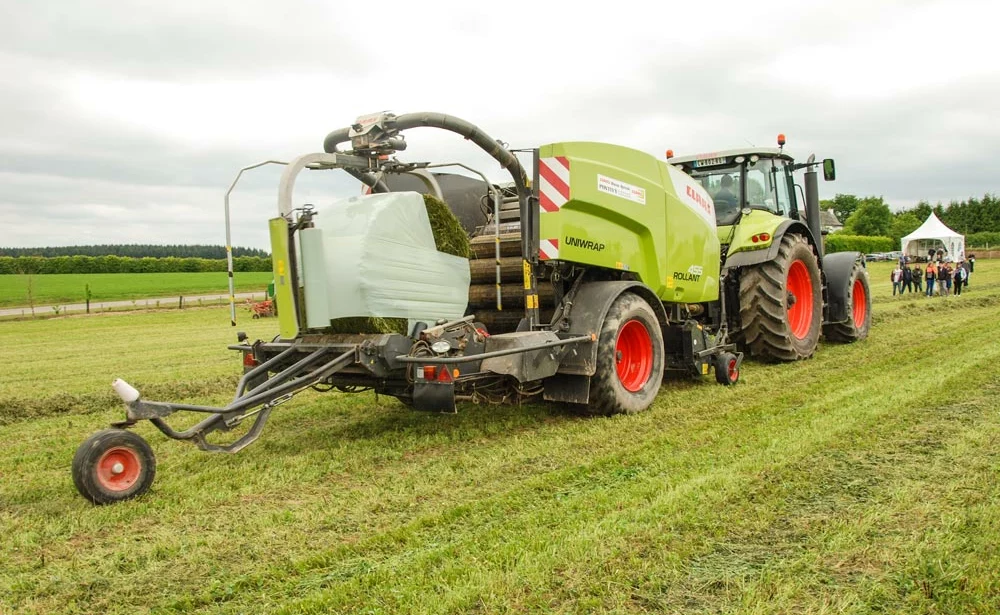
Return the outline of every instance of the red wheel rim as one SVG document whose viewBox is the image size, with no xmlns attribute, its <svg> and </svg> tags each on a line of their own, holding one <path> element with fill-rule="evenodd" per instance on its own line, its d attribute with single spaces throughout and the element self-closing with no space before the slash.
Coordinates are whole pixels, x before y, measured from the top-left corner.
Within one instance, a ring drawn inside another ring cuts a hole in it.
<svg viewBox="0 0 1000 615">
<path fill-rule="evenodd" d="M 110 491 L 125 491 L 134 485 L 138 478 L 141 470 L 141 462 L 137 453 L 131 449 L 123 447 L 118 447 L 107 450 L 99 459 L 96 466 L 96 477 L 101 486 Z"/>
<path fill-rule="evenodd" d="M 852 303 L 852 311 L 854 324 L 856 329 L 862 329 L 867 316 L 867 301 L 865 287 L 860 279 L 856 279 L 853 284 Z"/>
<path fill-rule="evenodd" d="M 728 361 L 727 369 L 729 381 L 732 382 L 737 382 L 739 375 L 737 360 L 734 358 Z"/>
<path fill-rule="evenodd" d="M 619 331 L 616 343 L 616 368 L 619 379 L 625 389 L 631 392 L 637 392 L 647 383 L 652 372 L 653 362 L 653 345 L 649 332 L 643 324 L 636 320 L 629 320 Z"/>
<path fill-rule="evenodd" d="M 808 269 L 803 261 L 797 260 L 790 265 L 787 279 L 788 301 L 789 305 L 787 310 L 789 326 L 793 335 L 798 339 L 804 339 L 809 333 L 812 325 L 814 301 L 813 296 L 813 283 Z"/>
</svg>

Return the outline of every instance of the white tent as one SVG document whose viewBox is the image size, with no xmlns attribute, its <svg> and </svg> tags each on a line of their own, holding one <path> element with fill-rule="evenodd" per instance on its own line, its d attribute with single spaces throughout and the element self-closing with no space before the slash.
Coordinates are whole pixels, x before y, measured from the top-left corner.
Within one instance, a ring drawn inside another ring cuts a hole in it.
<svg viewBox="0 0 1000 615">
<path fill-rule="evenodd" d="M 931 250 L 943 249 L 945 253 L 945 258 L 953 261 L 964 260 L 964 236 L 950 229 L 932 212 L 922 225 L 912 233 L 902 238 L 901 243 L 902 252 L 908 256 L 927 256 Z"/>
</svg>

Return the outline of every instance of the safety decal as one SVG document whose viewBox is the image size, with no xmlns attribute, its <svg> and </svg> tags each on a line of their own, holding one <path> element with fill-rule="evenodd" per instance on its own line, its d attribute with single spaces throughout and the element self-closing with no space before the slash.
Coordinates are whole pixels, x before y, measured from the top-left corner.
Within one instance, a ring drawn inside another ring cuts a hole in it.
<svg viewBox="0 0 1000 615">
<path fill-rule="evenodd" d="M 567 157 L 555 157 L 543 158 L 539 159 L 539 204 L 542 213 L 549 212 L 556 212 L 570 199 L 570 164 Z"/>
<path fill-rule="evenodd" d="M 558 259 L 559 253 L 559 239 L 542 239 L 539 244 L 539 256 L 540 260 L 551 260 Z"/>
</svg>

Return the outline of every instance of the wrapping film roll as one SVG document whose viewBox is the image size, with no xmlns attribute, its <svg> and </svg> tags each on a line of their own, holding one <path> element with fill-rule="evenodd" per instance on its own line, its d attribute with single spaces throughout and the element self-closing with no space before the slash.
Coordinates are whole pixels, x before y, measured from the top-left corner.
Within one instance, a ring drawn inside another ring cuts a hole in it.
<svg viewBox="0 0 1000 615">
<path fill-rule="evenodd" d="M 469 295 L 470 273 L 468 259 L 438 251 L 437 244 L 460 253 L 469 254 L 468 238 L 452 213 L 438 199 L 425 206 L 425 197 L 413 192 L 365 195 L 342 200 L 322 209 L 314 228 L 300 230 L 301 257 L 307 328 L 346 333 L 402 331 L 419 322 L 433 323 L 440 318 L 455 319 L 464 315 Z M 434 229 L 428 214 L 430 209 L 435 220 Z M 399 318 L 407 321 L 405 328 Z"/>
</svg>

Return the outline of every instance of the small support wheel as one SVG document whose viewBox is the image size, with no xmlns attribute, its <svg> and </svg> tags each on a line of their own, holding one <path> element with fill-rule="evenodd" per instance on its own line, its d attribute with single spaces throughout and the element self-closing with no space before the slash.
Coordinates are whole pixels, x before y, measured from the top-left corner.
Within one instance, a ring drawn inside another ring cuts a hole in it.
<svg viewBox="0 0 1000 615">
<path fill-rule="evenodd" d="M 740 373 L 740 362 L 735 354 L 724 352 L 716 356 L 714 360 L 716 381 L 719 383 L 728 386 L 732 386 L 738 382 Z"/>
<path fill-rule="evenodd" d="M 80 494 L 95 504 L 109 504 L 138 497 L 148 490 L 155 477 L 155 457 L 149 444 L 139 435 L 122 429 L 107 429 L 94 434 L 84 441 L 77 450 L 72 463 L 72 474 L 75 485 Z"/>
</svg>

